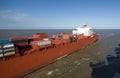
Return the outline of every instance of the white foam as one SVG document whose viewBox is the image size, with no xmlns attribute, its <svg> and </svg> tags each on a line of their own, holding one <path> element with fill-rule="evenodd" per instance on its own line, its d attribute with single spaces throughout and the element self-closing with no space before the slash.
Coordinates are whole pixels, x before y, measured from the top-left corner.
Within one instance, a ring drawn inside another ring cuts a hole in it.
<svg viewBox="0 0 120 78">
<path fill-rule="evenodd" d="M 50 71 L 46 74 L 49 75 L 50 75 L 54 72 L 52 71 Z"/>
</svg>

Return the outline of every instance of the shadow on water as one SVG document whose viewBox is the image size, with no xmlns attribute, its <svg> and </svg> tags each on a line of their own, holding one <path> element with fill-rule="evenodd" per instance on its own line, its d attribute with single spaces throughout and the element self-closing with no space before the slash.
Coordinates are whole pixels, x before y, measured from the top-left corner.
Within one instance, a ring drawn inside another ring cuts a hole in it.
<svg viewBox="0 0 120 78">
<path fill-rule="evenodd" d="M 106 60 L 108 61 L 106 62 L 102 61 L 104 62 L 99 62 L 94 64 L 93 62 L 90 62 L 89 66 L 93 69 L 92 70 L 91 76 L 92 74 L 91 78 L 120 78 L 120 74 L 119 77 L 115 77 L 115 73 L 118 72 L 120 72 L 120 44 L 118 44 L 118 48 L 117 46 L 114 51 L 116 54 L 115 56 L 111 55 L 107 55 Z"/>
</svg>

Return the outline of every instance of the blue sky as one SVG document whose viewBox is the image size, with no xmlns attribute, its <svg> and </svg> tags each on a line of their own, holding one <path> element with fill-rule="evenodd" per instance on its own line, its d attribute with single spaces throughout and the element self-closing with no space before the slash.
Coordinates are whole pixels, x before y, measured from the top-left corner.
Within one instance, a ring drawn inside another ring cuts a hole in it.
<svg viewBox="0 0 120 78">
<path fill-rule="evenodd" d="M 72 29 L 76 27 L 85 23 L 89 26 L 95 29 L 120 29 L 120 0 L 0 0 L 0 29 Z"/>
</svg>

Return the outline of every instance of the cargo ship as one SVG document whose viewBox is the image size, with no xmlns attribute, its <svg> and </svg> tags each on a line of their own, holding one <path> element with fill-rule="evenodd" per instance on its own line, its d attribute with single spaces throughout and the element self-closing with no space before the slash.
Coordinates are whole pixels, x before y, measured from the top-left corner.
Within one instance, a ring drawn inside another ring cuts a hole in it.
<svg viewBox="0 0 120 78">
<path fill-rule="evenodd" d="M 49 38 L 47 33 L 39 33 L 33 34 L 33 37 L 29 37 L 25 36 L 9 38 L 9 39 L 0 40 L 0 78 L 19 78 L 25 76 L 25 75 L 30 73 L 53 62 L 57 60 L 59 58 L 65 55 L 67 55 L 73 53 L 82 48 L 87 46 L 92 43 L 93 43 L 98 40 L 99 36 L 97 32 L 94 32 L 89 26 L 88 28 L 86 24 L 84 26 L 78 27 L 71 32 L 73 33 L 68 34 L 64 32 L 60 33 L 61 34 L 54 35 Z"/>
</svg>

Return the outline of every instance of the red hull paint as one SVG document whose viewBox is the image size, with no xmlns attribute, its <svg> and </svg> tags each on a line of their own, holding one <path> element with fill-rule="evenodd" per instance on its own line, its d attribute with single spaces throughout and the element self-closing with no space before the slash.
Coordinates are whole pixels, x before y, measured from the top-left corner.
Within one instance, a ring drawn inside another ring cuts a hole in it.
<svg viewBox="0 0 120 78">
<path fill-rule="evenodd" d="M 2 61 L 0 61 L 0 78 L 16 77 L 20 77 L 26 75 L 24 74 L 30 73 L 30 72 L 35 70 L 54 61 L 58 58 L 66 54 L 70 54 L 76 51 L 77 50 L 81 49 L 83 47 L 87 46 L 92 43 L 96 41 L 97 39 L 98 41 L 98 35 L 95 35 L 95 36 L 87 38 L 82 39 L 69 43 L 67 43 L 63 45 L 59 45 L 53 48 L 52 47 L 42 51 L 37 51 L 31 54 L 17 57 L 14 57 L 10 59 Z"/>
</svg>

